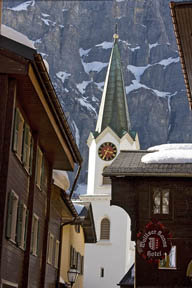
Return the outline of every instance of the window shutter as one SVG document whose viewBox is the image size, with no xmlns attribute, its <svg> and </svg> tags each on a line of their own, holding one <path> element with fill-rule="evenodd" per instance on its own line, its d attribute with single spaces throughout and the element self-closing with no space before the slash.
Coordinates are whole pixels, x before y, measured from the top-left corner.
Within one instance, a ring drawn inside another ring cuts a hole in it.
<svg viewBox="0 0 192 288">
<path fill-rule="evenodd" d="M 24 237 L 24 249 L 26 250 L 27 235 L 28 223 L 28 216 L 29 218 L 28 214 L 29 216 L 29 212 L 27 209 L 26 214 L 25 226 Z"/>
<path fill-rule="evenodd" d="M 101 224 L 100 239 L 103 240 L 109 240 L 110 238 L 110 223 L 109 219 L 105 218 L 103 220 L 102 218 Z"/>
<path fill-rule="evenodd" d="M 32 168 L 33 154 L 33 149 L 34 145 L 33 138 L 31 137 L 30 152 L 29 168 L 29 170 L 30 175 L 32 175 Z"/>
<path fill-rule="evenodd" d="M 9 238 L 11 237 L 11 233 L 12 219 L 12 214 L 13 210 L 12 212 L 13 206 L 13 194 L 11 191 L 8 196 L 8 201 L 7 216 L 6 234 L 6 237 Z"/>
<path fill-rule="evenodd" d="M 37 222 L 38 227 L 37 225 L 37 237 L 36 241 L 37 241 L 36 249 L 36 253 L 38 256 L 40 251 L 39 251 L 40 237 L 40 230 L 39 219 Z"/>
<path fill-rule="evenodd" d="M 16 241 L 19 247 L 21 244 L 21 235 L 22 231 L 23 215 L 23 204 L 20 202 L 19 201 L 18 207 L 17 222 L 16 237 Z"/>
<path fill-rule="evenodd" d="M 81 271 L 81 256 L 79 252 L 77 252 L 77 270 L 79 274 Z"/>
<path fill-rule="evenodd" d="M 84 271 L 84 256 L 81 256 L 81 270 L 80 274 L 83 275 Z"/>
<path fill-rule="evenodd" d="M 77 253 L 74 247 L 73 250 L 73 265 L 76 269 L 77 267 Z"/>
<path fill-rule="evenodd" d="M 31 244 L 30 249 L 31 253 L 33 253 L 33 249 L 34 239 L 34 232 L 35 220 L 33 215 L 32 224 L 31 237 Z"/>
<path fill-rule="evenodd" d="M 16 152 L 17 152 L 18 142 L 19 126 L 19 119 L 20 121 L 19 112 L 17 108 L 15 110 L 14 128 L 13 141 L 13 151 Z"/>
<path fill-rule="evenodd" d="M 72 246 L 70 248 L 70 267 L 74 266 L 73 265 L 73 256 L 74 250 Z"/>
<path fill-rule="evenodd" d="M 43 187 L 44 179 L 44 156 L 42 159 L 41 170 L 40 186 L 42 190 Z"/>
<path fill-rule="evenodd" d="M 25 167 L 27 164 L 27 159 L 29 147 L 29 124 L 28 126 L 25 122 L 24 125 L 24 134 L 23 141 L 22 156 L 22 161 Z"/>
</svg>

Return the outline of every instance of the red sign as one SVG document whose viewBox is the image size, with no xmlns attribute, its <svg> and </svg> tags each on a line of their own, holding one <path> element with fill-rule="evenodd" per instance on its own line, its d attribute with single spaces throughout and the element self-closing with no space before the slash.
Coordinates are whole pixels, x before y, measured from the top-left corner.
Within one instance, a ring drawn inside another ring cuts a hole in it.
<svg viewBox="0 0 192 288">
<path fill-rule="evenodd" d="M 169 253 L 171 249 L 171 243 L 170 239 L 171 237 L 171 233 L 160 223 L 155 220 L 150 221 L 145 227 L 145 231 L 143 232 L 139 232 L 137 235 L 137 250 L 138 252 L 142 257 L 150 262 L 156 262 L 160 259 L 162 259 L 165 257 L 165 253 L 169 254 Z"/>
</svg>

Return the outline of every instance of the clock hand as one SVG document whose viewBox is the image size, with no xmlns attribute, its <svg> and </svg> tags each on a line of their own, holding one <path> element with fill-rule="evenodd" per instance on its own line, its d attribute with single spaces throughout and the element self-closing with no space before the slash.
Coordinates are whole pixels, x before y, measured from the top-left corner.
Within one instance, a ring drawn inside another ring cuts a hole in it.
<svg viewBox="0 0 192 288">
<path fill-rule="evenodd" d="M 102 159 L 104 160 L 108 152 L 108 150 L 106 150 Z"/>
</svg>

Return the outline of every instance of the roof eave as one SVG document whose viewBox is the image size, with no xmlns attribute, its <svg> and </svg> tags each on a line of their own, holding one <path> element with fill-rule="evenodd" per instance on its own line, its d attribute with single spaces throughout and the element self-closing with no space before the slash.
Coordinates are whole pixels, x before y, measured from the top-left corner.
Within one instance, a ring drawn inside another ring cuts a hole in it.
<svg viewBox="0 0 192 288">
<path fill-rule="evenodd" d="M 184 77 L 184 81 L 186 86 L 187 94 L 190 110 L 192 110 L 192 95 L 189 83 L 189 80 L 186 67 L 184 55 L 182 46 L 181 39 L 178 27 L 178 24 L 176 16 L 175 9 L 181 7 L 186 6 L 190 4 L 191 6 L 192 2 L 170 2 L 169 5 L 171 10 L 171 14 L 173 25 L 174 30 L 177 44 L 178 45 L 178 49 L 181 65 Z"/>
</svg>

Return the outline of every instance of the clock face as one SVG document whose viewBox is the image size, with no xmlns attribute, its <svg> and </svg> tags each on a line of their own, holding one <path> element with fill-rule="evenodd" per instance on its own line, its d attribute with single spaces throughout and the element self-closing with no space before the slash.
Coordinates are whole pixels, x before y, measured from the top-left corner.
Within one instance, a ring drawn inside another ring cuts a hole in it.
<svg viewBox="0 0 192 288">
<path fill-rule="evenodd" d="M 108 161 L 109 161 L 114 159 L 117 153 L 117 149 L 115 145 L 114 144 L 109 142 L 106 142 L 101 145 L 100 146 L 98 150 L 99 157 L 103 160 Z"/>
</svg>

